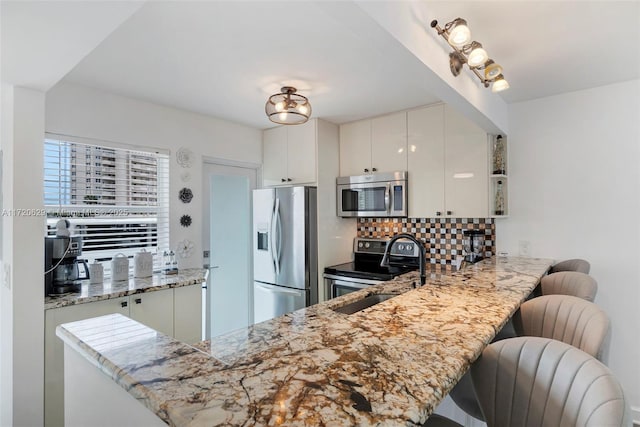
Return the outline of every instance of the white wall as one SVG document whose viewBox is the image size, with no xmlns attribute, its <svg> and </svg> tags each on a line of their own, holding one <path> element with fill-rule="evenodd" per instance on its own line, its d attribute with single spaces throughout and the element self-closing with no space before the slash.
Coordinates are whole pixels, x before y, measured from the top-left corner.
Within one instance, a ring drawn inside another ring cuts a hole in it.
<svg viewBox="0 0 640 427">
<path fill-rule="evenodd" d="M 179 241 L 187 239 L 195 243 L 194 254 L 190 259 L 180 260 L 179 268 L 202 267 L 202 156 L 248 163 L 258 165 L 262 163 L 262 134 L 260 130 L 224 120 L 146 102 L 72 84 L 60 83 L 46 94 L 46 132 L 89 138 L 139 146 L 166 149 L 171 151 L 170 172 L 170 222 L 171 245 L 174 249 Z M 177 165 L 175 153 L 180 147 L 186 147 L 195 153 L 193 165 L 189 170 L 191 177 L 188 182 L 182 182 L 180 175 L 187 170 Z M 178 200 L 178 192 L 183 186 L 193 189 L 194 199 L 187 206 Z M 187 229 L 179 225 L 179 216 L 189 214 L 193 219 L 193 225 Z"/>
<path fill-rule="evenodd" d="M 2 215 L 3 229 L 3 274 L 0 289 L 0 315 L 1 329 L 0 350 L 2 357 L 0 369 L 2 391 L 0 425 L 41 425 L 43 421 L 43 407 L 38 403 L 43 401 L 43 386 L 44 354 L 43 350 L 44 332 L 43 260 L 44 256 L 43 234 L 44 230 L 44 216 L 19 214 L 21 209 L 41 210 L 43 206 L 43 156 L 36 153 L 42 153 L 42 140 L 44 132 L 44 92 L 15 87 L 2 84 L 2 123 L 3 175 L 3 205 L 6 215 Z"/>
<path fill-rule="evenodd" d="M 557 259 L 584 258 L 591 262 L 591 275 L 597 280 L 599 287 L 596 301 L 611 317 L 612 331 L 608 364 L 622 383 L 631 407 L 640 407 L 640 334 L 640 205 L 640 80 L 627 82 L 514 104 L 510 105 L 509 161 L 510 215 L 508 219 L 496 221 L 498 250 L 518 255 L 519 240 L 530 241 L 531 256 Z M 640 419 L 640 412 L 634 412 L 635 419 Z"/>
</svg>

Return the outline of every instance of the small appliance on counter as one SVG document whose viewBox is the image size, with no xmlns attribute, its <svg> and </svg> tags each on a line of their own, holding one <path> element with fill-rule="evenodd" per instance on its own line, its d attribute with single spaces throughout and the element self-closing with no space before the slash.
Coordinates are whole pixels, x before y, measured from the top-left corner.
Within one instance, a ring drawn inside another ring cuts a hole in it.
<svg viewBox="0 0 640 427">
<path fill-rule="evenodd" d="M 327 296 L 333 298 L 390 280 L 399 275 L 418 269 L 420 252 L 416 244 L 410 241 L 396 241 L 390 251 L 389 266 L 385 267 L 380 265 L 389 239 L 354 238 L 354 262 L 325 267 L 323 276 L 325 280 Z"/>
<path fill-rule="evenodd" d="M 143 249 L 143 250 L 139 252 L 134 255 L 134 278 L 144 278 L 151 277 L 153 273 L 153 255 L 149 252 Z"/>
<path fill-rule="evenodd" d="M 127 256 L 122 253 L 118 253 L 112 258 L 111 263 L 111 278 L 112 282 L 124 281 L 128 280 L 129 272 L 129 261 Z"/>
<path fill-rule="evenodd" d="M 466 230 L 462 232 L 464 236 L 463 243 L 464 251 L 465 255 L 464 259 L 466 262 L 475 263 L 483 259 L 484 259 L 485 245 L 485 234 L 483 230 Z"/>
<path fill-rule="evenodd" d="M 81 285 L 80 280 L 89 279 L 89 269 L 86 261 L 78 258 L 82 253 L 82 238 L 79 236 L 70 236 L 69 227 L 69 221 L 65 220 L 59 220 L 56 226 L 56 236 L 45 236 L 45 296 L 52 295 L 58 295 L 70 292 L 79 292 Z"/>
</svg>

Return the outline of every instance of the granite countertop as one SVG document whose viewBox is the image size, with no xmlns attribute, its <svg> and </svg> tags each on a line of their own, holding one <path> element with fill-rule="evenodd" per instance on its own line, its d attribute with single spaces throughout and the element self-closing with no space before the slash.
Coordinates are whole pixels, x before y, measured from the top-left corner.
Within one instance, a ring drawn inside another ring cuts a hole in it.
<svg viewBox="0 0 640 427">
<path fill-rule="evenodd" d="M 88 280 L 83 280 L 80 292 L 63 294 L 59 296 L 49 296 L 45 297 L 45 310 L 120 297 L 138 293 L 150 292 L 165 289 L 191 285 L 201 283 L 205 281 L 208 270 L 195 268 L 196 269 L 181 269 L 178 274 L 170 275 L 165 275 L 161 273 L 154 273 L 150 278 L 131 278 L 127 281 L 113 282 L 109 280 L 101 284 L 90 284 Z"/>
<path fill-rule="evenodd" d="M 449 274 L 432 275 L 425 286 L 414 289 L 412 283 L 420 280 L 416 271 L 390 281 L 191 346 L 174 340 L 123 316 L 116 314 L 58 326 L 57 334 L 169 425 L 183 426 L 248 425 L 329 425 L 333 426 L 374 425 L 418 425 L 425 420 L 533 289 L 551 265 L 551 260 L 528 258 L 492 258 Z M 351 315 L 336 313 L 333 309 L 371 294 L 398 293 L 396 297 Z"/>
</svg>

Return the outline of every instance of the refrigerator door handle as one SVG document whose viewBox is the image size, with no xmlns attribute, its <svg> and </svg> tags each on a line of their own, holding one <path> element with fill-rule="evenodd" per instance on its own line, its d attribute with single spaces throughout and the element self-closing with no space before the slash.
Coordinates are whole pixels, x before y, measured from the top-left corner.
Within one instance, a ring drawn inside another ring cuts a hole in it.
<svg viewBox="0 0 640 427">
<path fill-rule="evenodd" d="M 390 183 L 387 183 L 386 186 L 384 201 L 385 201 L 385 208 L 387 213 L 391 212 L 390 211 L 391 206 L 390 199 L 391 198 Z"/>
<path fill-rule="evenodd" d="M 299 296 L 303 295 L 305 291 L 303 290 L 298 290 L 288 289 L 277 286 L 267 285 L 256 282 L 256 285 L 261 288 L 269 291 L 273 293 L 277 293 L 288 294 L 292 295 Z"/>
<path fill-rule="evenodd" d="M 275 271 L 276 276 L 278 276 L 280 272 L 278 248 L 277 247 L 277 237 L 276 239 L 278 221 L 279 213 L 279 199 L 276 198 L 272 217 L 271 224 L 271 241 L 270 250 Z"/>
<path fill-rule="evenodd" d="M 280 265 L 282 241 L 282 227 L 280 213 L 279 209 L 280 205 L 280 199 L 276 199 L 276 207 L 275 211 L 276 225 L 276 258 L 277 268 L 276 270 L 279 275 Z"/>
</svg>

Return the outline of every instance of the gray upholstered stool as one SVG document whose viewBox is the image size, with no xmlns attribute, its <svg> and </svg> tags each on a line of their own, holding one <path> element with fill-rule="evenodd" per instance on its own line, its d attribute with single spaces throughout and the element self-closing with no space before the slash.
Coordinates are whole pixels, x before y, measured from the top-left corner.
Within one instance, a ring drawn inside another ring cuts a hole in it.
<svg viewBox="0 0 640 427">
<path fill-rule="evenodd" d="M 592 356 L 568 344 L 552 339 L 536 337 L 517 337 L 490 344 L 472 367 L 473 384 L 488 426 L 514 426 L 518 425 L 591 427 L 612 426 L 622 426 L 625 408 L 623 391 L 619 383 L 608 368 Z"/>
<path fill-rule="evenodd" d="M 557 263 L 551 267 L 549 274 L 564 271 L 571 271 L 580 272 L 585 274 L 589 274 L 590 268 L 590 263 L 583 259 L 569 259 Z"/>
<path fill-rule="evenodd" d="M 574 346 L 594 357 L 599 358 L 602 351 L 602 347 L 609 330 L 609 319 L 606 313 L 595 304 L 580 298 L 568 295 L 547 295 L 524 302 L 514 317 L 514 325 L 519 335 L 552 338 Z"/>
<path fill-rule="evenodd" d="M 592 277 L 585 273 L 569 271 L 562 271 L 544 276 L 541 280 L 541 287 L 542 295 L 559 294 L 575 296 L 589 301 L 593 301 L 597 292 L 597 283 Z"/>
<path fill-rule="evenodd" d="M 519 311 L 514 315 L 514 326 L 519 335 L 535 336 L 555 339 L 574 346 L 594 357 L 600 358 L 604 342 L 609 330 L 609 319 L 605 312 L 595 304 L 580 298 L 568 295 L 547 295 L 529 300 L 522 304 Z M 459 381 L 449 394 L 456 405 L 468 414 L 480 420 L 484 419 L 473 389 L 473 383 L 468 372 Z"/>
<path fill-rule="evenodd" d="M 424 424 L 421 425 L 424 427 L 464 427 L 456 422 L 450 419 L 437 414 L 432 414 Z"/>
</svg>

